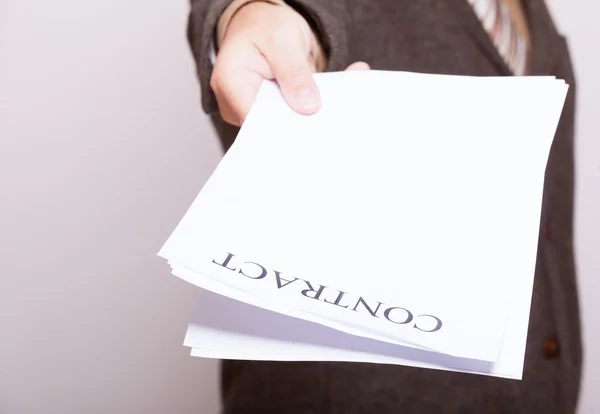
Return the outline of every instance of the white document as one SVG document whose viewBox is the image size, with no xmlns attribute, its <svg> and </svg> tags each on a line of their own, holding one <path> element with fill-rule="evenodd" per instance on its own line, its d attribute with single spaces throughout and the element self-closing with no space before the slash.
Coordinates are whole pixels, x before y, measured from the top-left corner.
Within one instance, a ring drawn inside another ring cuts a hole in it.
<svg viewBox="0 0 600 414">
<path fill-rule="evenodd" d="M 545 166 L 568 86 L 555 78 L 478 78 L 371 71 L 316 74 L 323 104 L 318 114 L 308 117 L 296 114 L 286 105 L 275 83 L 265 82 L 250 113 L 235 142 L 158 255 L 170 262 L 174 274 L 200 287 L 229 297 L 230 307 L 216 308 L 209 318 L 223 326 L 216 331 L 206 320 L 191 323 L 188 337 L 195 354 L 225 358 L 280 359 L 282 348 L 298 350 L 286 359 L 338 358 L 445 368 L 440 358 L 459 370 L 518 378 L 522 368 L 536 255 Z M 330 335 L 376 344 L 381 348 L 351 348 L 342 352 L 333 342 L 315 343 L 307 333 L 303 342 L 283 334 L 261 338 L 262 330 L 235 334 L 236 326 L 226 324 L 227 312 L 235 307 L 241 312 L 245 305 L 258 318 L 286 320 L 290 323 L 337 331 Z M 236 344 L 260 341 L 272 343 L 269 349 Z M 205 345 L 198 344 L 193 333 L 204 332 Z M 398 350 L 383 355 L 372 349 Z"/>
</svg>

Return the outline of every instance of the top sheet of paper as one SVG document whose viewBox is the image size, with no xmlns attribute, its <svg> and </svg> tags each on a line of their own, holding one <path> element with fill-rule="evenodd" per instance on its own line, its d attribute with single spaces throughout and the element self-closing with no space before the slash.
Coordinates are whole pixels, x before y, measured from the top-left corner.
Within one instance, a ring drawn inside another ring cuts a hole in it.
<svg viewBox="0 0 600 414">
<path fill-rule="evenodd" d="M 324 105 L 318 114 L 307 117 L 295 113 L 286 105 L 275 83 L 265 82 L 236 141 L 159 254 L 172 262 L 282 308 L 294 309 L 370 337 L 404 343 L 460 357 L 494 362 L 498 354 L 517 281 L 533 282 L 544 174 L 547 158 L 567 90 L 565 83 L 553 79 L 467 78 L 370 71 L 316 75 Z"/>
</svg>

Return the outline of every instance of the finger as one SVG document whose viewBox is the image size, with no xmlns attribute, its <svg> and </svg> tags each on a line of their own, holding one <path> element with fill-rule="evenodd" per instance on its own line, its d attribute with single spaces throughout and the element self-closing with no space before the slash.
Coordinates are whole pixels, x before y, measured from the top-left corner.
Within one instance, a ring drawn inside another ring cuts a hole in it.
<svg viewBox="0 0 600 414">
<path fill-rule="evenodd" d="M 370 70 L 370 66 L 367 63 L 360 61 L 356 62 L 355 62 L 348 66 L 345 70 L 348 71 L 353 71 Z"/>
<path fill-rule="evenodd" d="M 220 86 L 213 86 L 219 109 L 224 120 L 233 125 L 240 126 L 244 121 L 255 99 L 262 82 L 264 78 L 260 74 L 249 71 L 236 71 L 234 74 L 227 77 L 227 82 L 220 83 Z"/>
<path fill-rule="evenodd" d="M 313 69 L 309 60 L 309 42 L 304 39 L 301 30 L 281 30 L 268 37 L 260 48 L 270 66 L 274 76 L 278 83 L 285 99 L 292 109 L 301 114 L 310 115 L 318 111 L 321 104 L 319 92 L 313 77 Z"/>
<path fill-rule="evenodd" d="M 215 94 L 221 115 L 225 121 L 233 125 L 240 126 L 245 119 L 256 97 L 257 93 L 264 78 L 269 78 L 271 74 L 267 63 L 259 52 L 244 54 L 243 58 L 248 65 L 243 65 L 239 63 L 240 50 L 235 47 L 224 49 L 218 58 L 212 73 L 210 85 Z"/>
</svg>

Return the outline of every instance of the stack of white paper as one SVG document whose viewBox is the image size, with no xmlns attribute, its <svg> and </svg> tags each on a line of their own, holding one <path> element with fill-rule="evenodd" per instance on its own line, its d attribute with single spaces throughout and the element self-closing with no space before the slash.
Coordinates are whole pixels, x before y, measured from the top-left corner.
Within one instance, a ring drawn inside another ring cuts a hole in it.
<svg viewBox="0 0 600 414">
<path fill-rule="evenodd" d="M 227 359 L 333 361 L 355 361 L 396 364 L 468 372 L 521 379 L 535 266 L 545 166 L 568 86 L 552 77 L 483 78 L 370 71 L 316 74 L 322 98 L 322 109 L 309 118 L 293 112 L 286 104 L 274 82 L 265 82 L 236 140 L 160 252 L 172 267 L 173 274 L 201 288 L 197 308 L 184 341 L 194 356 Z"/>
</svg>

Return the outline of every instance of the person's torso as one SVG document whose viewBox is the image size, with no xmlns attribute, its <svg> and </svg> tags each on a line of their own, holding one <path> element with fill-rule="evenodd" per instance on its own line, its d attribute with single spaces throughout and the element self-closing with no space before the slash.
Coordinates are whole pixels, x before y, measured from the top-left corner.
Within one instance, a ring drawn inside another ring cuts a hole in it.
<svg viewBox="0 0 600 414">
<path fill-rule="evenodd" d="M 346 413 L 376 413 L 385 414 L 408 413 L 574 413 L 580 377 L 581 355 L 579 316 L 572 248 L 574 77 L 565 40 L 556 30 L 543 0 L 527 0 L 522 8 L 516 0 L 508 0 L 515 20 L 519 20 L 529 45 L 528 66 L 530 75 L 550 75 L 563 79 L 571 86 L 547 166 L 537 268 L 532 302 L 523 381 L 518 381 L 440 371 L 372 364 L 310 363 L 223 362 L 223 393 L 226 413 Z M 339 12 L 347 21 L 347 64 L 360 60 L 368 62 L 373 69 L 480 76 L 513 76 L 513 72 L 498 50 L 472 6 L 467 0 L 329 0 L 338 5 Z M 237 130 L 217 120 L 216 124 L 225 149 L 232 143 Z M 328 70 L 344 70 L 336 67 Z"/>
</svg>

